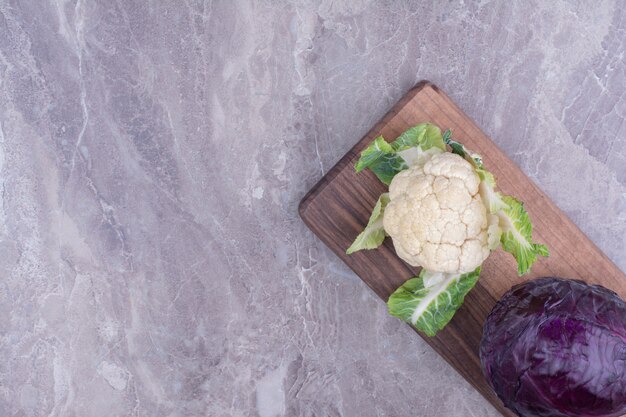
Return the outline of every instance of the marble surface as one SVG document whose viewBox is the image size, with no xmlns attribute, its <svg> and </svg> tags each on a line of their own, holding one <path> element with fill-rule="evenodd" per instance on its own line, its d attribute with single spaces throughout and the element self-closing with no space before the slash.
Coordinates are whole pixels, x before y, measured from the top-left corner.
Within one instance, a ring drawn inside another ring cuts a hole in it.
<svg viewBox="0 0 626 417">
<path fill-rule="evenodd" d="M 413 2 L 337 1 L 304 2 L 7 0 L 0 2 L 0 139 L 1 151 L 0 270 L 0 414 L 4 416 L 343 416 L 496 417 L 497 412 L 404 324 L 386 314 L 385 305 L 308 231 L 297 215 L 297 204 L 306 191 L 415 83 L 426 78 L 440 86 L 474 119 L 622 270 L 626 270 L 626 77 L 625 72 L 626 4 L 625 0 L 573 1 L 429 1 Z"/>
</svg>

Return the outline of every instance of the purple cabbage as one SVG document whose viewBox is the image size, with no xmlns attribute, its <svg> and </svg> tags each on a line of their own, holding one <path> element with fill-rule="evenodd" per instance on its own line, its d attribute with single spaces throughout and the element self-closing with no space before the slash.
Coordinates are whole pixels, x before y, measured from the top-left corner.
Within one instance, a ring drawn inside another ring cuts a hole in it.
<svg viewBox="0 0 626 417">
<path fill-rule="evenodd" d="M 626 303 L 613 292 L 603 287 L 559 278 L 542 278 L 515 286 L 498 302 L 486 320 L 480 347 L 480 357 L 484 373 L 491 386 L 506 406 L 522 417 L 618 417 L 626 414 Z"/>
</svg>

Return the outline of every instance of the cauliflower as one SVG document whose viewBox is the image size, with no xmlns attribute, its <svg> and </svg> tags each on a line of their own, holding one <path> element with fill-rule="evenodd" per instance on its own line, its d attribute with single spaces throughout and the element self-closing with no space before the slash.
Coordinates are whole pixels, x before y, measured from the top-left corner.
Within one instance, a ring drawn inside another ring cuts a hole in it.
<svg viewBox="0 0 626 417">
<path fill-rule="evenodd" d="M 479 193 L 480 178 L 470 163 L 457 154 L 445 152 L 434 155 L 424 165 L 417 165 L 395 175 L 389 187 L 389 202 L 384 212 L 383 228 L 392 239 L 397 255 L 412 266 L 421 266 L 433 272 L 452 273 L 466 273 L 475 270 L 489 256 L 487 211 Z"/>
<path fill-rule="evenodd" d="M 479 155 L 472 154 L 461 144 L 451 139 L 449 130 L 442 135 L 441 130 L 433 124 L 423 123 L 407 130 L 390 144 L 380 135 L 364 150 L 355 166 L 357 173 L 367 168 L 389 187 L 389 192 L 380 196 L 364 229 L 346 250 L 347 254 L 379 247 L 388 235 L 392 238 L 397 255 L 411 266 L 422 266 L 419 276 L 409 279 L 389 297 L 387 303 L 389 313 L 410 323 L 428 336 L 433 336 L 449 322 L 479 278 L 482 264 L 491 252 L 500 246 L 517 260 L 519 275 L 527 273 L 539 256 L 549 256 L 547 246 L 532 242 L 532 224 L 522 202 L 511 196 L 501 195 L 495 188 L 495 177 L 486 170 Z"/>
</svg>

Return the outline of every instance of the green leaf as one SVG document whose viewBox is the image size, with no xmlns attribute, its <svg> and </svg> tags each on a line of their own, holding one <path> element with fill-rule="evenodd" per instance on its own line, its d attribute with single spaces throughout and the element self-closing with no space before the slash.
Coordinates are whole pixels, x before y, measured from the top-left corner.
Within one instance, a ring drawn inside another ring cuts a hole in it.
<svg viewBox="0 0 626 417">
<path fill-rule="evenodd" d="M 512 254 L 518 263 L 518 274 L 522 275 L 528 272 L 539 256 L 549 257 L 549 252 L 546 246 L 541 244 L 532 243 L 532 225 L 528 214 L 524 208 L 522 202 L 510 196 L 503 196 L 502 200 L 508 206 L 498 212 L 499 224 L 502 231 L 501 242 L 504 250 Z"/>
<path fill-rule="evenodd" d="M 443 153 L 443 151 L 437 147 L 433 147 L 427 150 L 423 150 L 419 147 L 413 147 L 398 152 L 397 154 L 404 160 L 408 167 L 423 166 L 430 158 L 436 154 Z"/>
<path fill-rule="evenodd" d="M 356 172 L 359 172 L 375 163 L 383 156 L 391 153 L 395 153 L 395 151 L 391 145 L 384 140 L 383 136 L 378 136 L 366 149 L 361 152 L 360 158 L 355 166 Z"/>
<path fill-rule="evenodd" d="M 386 154 L 379 159 L 376 163 L 371 165 L 369 168 L 378 178 L 382 182 L 387 185 L 389 185 L 396 174 L 408 168 L 408 166 L 403 158 L 397 154 Z"/>
<path fill-rule="evenodd" d="M 443 139 L 446 144 L 451 140 L 451 129 L 447 129 L 443 134 Z"/>
<path fill-rule="evenodd" d="M 458 154 L 469 162 L 473 164 L 476 169 L 483 168 L 483 164 L 481 156 L 477 154 L 470 152 L 465 146 L 458 142 L 451 139 L 451 135 L 450 130 L 447 130 L 444 135 L 444 142 L 449 145 L 453 153 Z"/>
<path fill-rule="evenodd" d="M 439 127 L 430 123 L 422 123 L 407 130 L 403 133 L 391 144 L 395 151 L 400 151 L 412 148 L 419 147 L 423 152 L 432 148 L 438 148 L 442 151 L 445 151 L 445 144 Z"/>
<path fill-rule="evenodd" d="M 451 148 L 453 153 L 457 154 L 464 158 L 466 158 L 467 153 L 463 145 L 458 142 L 449 139 L 448 144 Z"/>
<path fill-rule="evenodd" d="M 402 157 L 397 154 L 392 145 L 385 141 L 383 137 L 379 136 L 362 152 L 360 158 L 354 167 L 357 173 L 368 167 L 383 183 L 389 185 L 394 176 L 399 172 L 409 167 Z"/>
<path fill-rule="evenodd" d="M 490 213 L 494 214 L 503 209 L 508 208 L 508 206 L 504 201 L 501 194 L 495 190 L 495 177 L 483 168 L 476 168 L 476 173 L 478 174 L 481 181 L 479 188 L 479 192 L 482 199 L 489 212 Z"/>
<path fill-rule="evenodd" d="M 445 145 L 439 128 L 435 125 L 428 123 L 423 123 L 407 130 L 398 137 L 391 145 L 381 136 L 377 137 L 361 154 L 360 158 L 355 167 L 357 173 L 368 167 L 383 183 L 388 185 L 397 173 L 410 167 L 423 164 L 433 155 L 445 151 Z"/>
<path fill-rule="evenodd" d="M 385 208 L 389 202 L 389 193 L 384 193 L 379 198 L 373 210 L 368 223 L 364 230 L 360 233 L 346 252 L 348 254 L 365 249 L 374 249 L 381 245 L 384 240 L 386 235 L 383 226 L 383 216 Z"/>
<path fill-rule="evenodd" d="M 464 274 L 449 274 L 433 272 L 422 269 L 420 276 L 407 281 L 391 295 L 387 303 L 389 313 L 411 324 L 420 331 L 431 337 L 446 326 L 463 303 L 465 296 L 475 286 L 480 274 L 480 266 L 475 271 Z"/>
</svg>

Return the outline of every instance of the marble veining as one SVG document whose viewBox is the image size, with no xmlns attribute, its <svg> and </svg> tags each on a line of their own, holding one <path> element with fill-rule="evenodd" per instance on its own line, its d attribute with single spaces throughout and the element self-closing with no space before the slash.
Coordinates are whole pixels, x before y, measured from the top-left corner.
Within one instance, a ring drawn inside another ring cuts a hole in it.
<svg viewBox="0 0 626 417">
<path fill-rule="evenodd" d="M 0 356 L 0 416 L 304 416 L 346 416 L 495 417 L 498 413 L 404 324 L 386 314 L 385 305 L 309 232 L 297 216 L 297 204 L 304 194 L 414 83 L 427 78 L 444 89 L 622 270 L 626 270 L 626 59 L 626 4 L 625 0 L 508 2 L 504 1 L 387 2 L 365 1 L 168 1 L 6 0 L 0 3 Z"/>
</svg>

